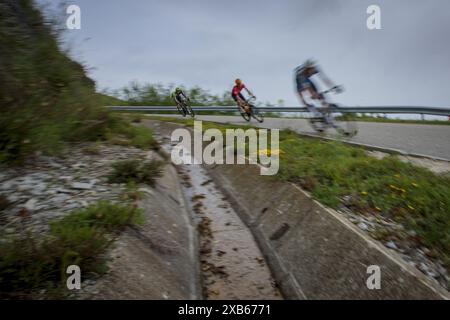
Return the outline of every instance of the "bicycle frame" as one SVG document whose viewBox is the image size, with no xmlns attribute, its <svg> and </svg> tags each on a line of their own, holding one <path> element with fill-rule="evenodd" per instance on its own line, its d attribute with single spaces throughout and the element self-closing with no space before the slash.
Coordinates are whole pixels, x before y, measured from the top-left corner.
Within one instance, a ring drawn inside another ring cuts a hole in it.
<svg viewBox="0 0 450 320">
<path fill-rule="evenodd" d="M 255 98 L 251 97 L 245 100 L 239 99 L 239 102 L 237 103 L 239 107 L 239 108 L 243 109 L 244 112 L 246 106 L 252 109 L 252 107 L 251 102 L 252 104 L 255 100 Z"/>
<path fill-rule="evenodd" d="M 335 91 L 335 87 L 318 93 L 322 97 L 324 106 L 320 108 L 315 107 L 315 109 L 321 116 L 316 116 L 309 119 L 311 124 L 315 130 L 321 132 L 327 129 L 333 128 L 337 130 L 341 130 L 337 124 L 333 115 L 333 110 L 340 108 L 336 104 L 328 102 L 326 98 L 327 93 Z M 320 124 L 318 127 L 318 122 Z"/>
</svg>

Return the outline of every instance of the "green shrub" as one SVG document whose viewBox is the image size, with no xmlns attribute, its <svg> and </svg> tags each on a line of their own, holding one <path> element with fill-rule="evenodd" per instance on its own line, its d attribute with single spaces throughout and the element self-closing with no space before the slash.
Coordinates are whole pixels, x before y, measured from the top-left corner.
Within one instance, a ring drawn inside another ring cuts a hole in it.
<svg viewBox="0 0 450 320">
<path fill-rule="evenodd" d="M 139 190 L 138 185 L 133 181 L 129 181 L 127 184 L 125 191 L 121 194 L 121 199 L 125 201 L 137 201 L 142 199 L 144 194 L 143 192 Z"/>
<path fill-rule="evenodd" d="M 301 138 L 296 133 L 282 132 L 280 136 L 280 148 L 285 152 L 280 155 L 280 171 L 276 177 L 298 183 L 307 190 L 317 199 L 330 207 L 337 208 L 342 204 L 344 196 L 350 196 L 352 209 L 361 213 L 381 214 L 402 224 L 408 229 L 416 231 L 418 242 L 438 251 L 440 257 L 449 268 L 450 264 L 450 178 L 446 176 L 439 176 L 422 167 L 418 167 L 400 160 L 394 156 L 389 156 L 382 159 L 377 159 L 368 155 L 365 150 L 340 143 L 320 141 L 315 139 Z"/>
<path fill-rule="evenodd" d="M 141 123 L 143 119 L 143 118 L 142 114 L 138 113 L 134 114 L 131 118 L 131 122 L 134 123 Z"/>
<path fill-rule="evenodd" d="M 0 162 L 22 162 L 26 156 L 36 151 L 52 154 L 60 153 L 68 142 L 105 140 L 117 129 L 127 131 L 134 145 L 145 147 L 152 145 L 151 133 L 144 134 L 132 128 L 116 115 L 108 111 L 104 106 L 109 97 L 95 92 L 95 83 L 87 76 L 86 67 L 76 62 L 60 49 L 59 36 L 50 21 L 46 21 L 31 0 L 0 2 L 0 157 Z"/>
<path fill-rule="evenodd" d="M 109 176 L 109 181 L 115 183 L 127 183 L 131 182 L 140 183 L 145 183 L 153 186 L 156 180 L 162 173 L 163 162 L 156 160 L 147 161 L 135 160 L 126 160 L 117 162 L 112 165 L 113 169 L 112 173 Z"/>
<path fill-rule="evenodd" d="M 25 298 L 37 290 L 46 289 L 49 293 L 64 296 L 66 275 L 65 271 L 68 265 L 77 265 L 81 268 L 83 278 L 93 274 L 100 274 L 106 271 L 106 259 L 105 252 L 115 236 L 128 225 L 143 223 L 142 211 L 131 205 L 119 205 L 105 201 L 101 201 L 83 210 L 78 210 L 59 220 L 52 222 L 49 234 L 40 237 L 26 233 L 11 239 L 1 239 L 0 246 L 0 297 L 13 298 Z"/>
</svg>

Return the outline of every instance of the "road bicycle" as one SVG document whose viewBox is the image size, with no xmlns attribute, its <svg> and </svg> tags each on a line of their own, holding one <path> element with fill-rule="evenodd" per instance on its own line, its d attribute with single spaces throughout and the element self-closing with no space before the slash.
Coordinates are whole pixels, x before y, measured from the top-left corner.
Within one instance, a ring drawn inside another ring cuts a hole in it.
<svg viewBox="0 0 450 320">
<path fill-rule="evenodd" d="M 190 101 L 187 99 L 181 98 L 179 103 L 177 103 L 177 107 L 178 111 L 182 114 L 183 117 L 186 117 L 186 115 L 190 115 L 191 117 L 195 117 L 195 114 L 190 104 Z"/>
<path fill-rule="evenodd" d="M 260 113 L 258 109 L 255 105 L 255 100 L 256 100 L 255 96 L 250 98 L 246 100 L 248 101 L 243 101 L 240 103 L 238 103 L 238 109 L 242 117 L 248 122 L 249 122 L 252 117 L 260 123 L 264 122 L 264 116 Z M 246 106 L 248 106 L 250 111 L 248 113 L 245 109 Z"/>
<path fill-rule="evenodd" d="M 325 106 L 319 108 L 315 108 L 316 113 L 312 112 L 313 116 L 308 119 L 310 123 L 314 130 L 320 133 L 324 133 L 328 129 L 334 128 L 338 134 L 348 137 L 353 137 L 358 133 L 356 120 L 354 116 L 350 113 L 339 112 L 340 107 L 337 104 L 328 102 L 325 98 L 326 94 L 331 92 L 338 93 L 337 87 L 318 93 L 324 98 Z M 340 113 L 340 115 L 335 117 L 333 113 Z M 308 109 L 312 110 L 310 105 Z"/>
</svg>

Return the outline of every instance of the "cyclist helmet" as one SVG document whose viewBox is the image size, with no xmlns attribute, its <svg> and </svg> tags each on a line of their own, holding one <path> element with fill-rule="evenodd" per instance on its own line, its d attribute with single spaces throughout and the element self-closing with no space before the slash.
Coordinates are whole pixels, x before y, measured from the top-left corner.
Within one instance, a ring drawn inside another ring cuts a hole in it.
<svg viewBox="0 0 450 320">
<path fill-rule="evenodd" d="M 181 93 L 182 91 L 180 87 L 176 87 L 175 92 L 177 94 Z"/>
<path fill-rule="evenodd" d="M 242 85 L 242 80 L 238 78 L 238 79 L 235 80 L 235 84 L 238 86 Z"/>
<path fill-rule="evenodd" d="M 312 59 L 308 59 L 304 62 L 303 67 L 306 68 L 312 68 L 316 66 L 316 62 Z"/>
</svg>

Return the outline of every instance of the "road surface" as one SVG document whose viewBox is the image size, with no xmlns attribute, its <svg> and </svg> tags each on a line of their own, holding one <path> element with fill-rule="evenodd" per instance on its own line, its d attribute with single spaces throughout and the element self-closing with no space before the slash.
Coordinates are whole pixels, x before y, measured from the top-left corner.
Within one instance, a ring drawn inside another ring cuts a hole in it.
<svg viewBox="0 0 450 320">
<path fill-rule="evenodd" d="M 400 150 L 412 154 L 418 154 L 450 160 L 450 126 L 445 125 L 405 124 L 395 123 L 358 122 L 359 134 L 349 140 L 354 142 L 373 145 L 384 148 Z M 271 118 L 267 118 L 261 125 L 252 119 L 251 124 L 259 127 L 285 129 L 289 128 L 300 133 L 314 133 L 307 120 L 303 119 Z M 243 124 L 247 123 L 239 116 L 218 116 L 203 115 L 196 116 L 196 120 L 213 121 L 222 123 Z M 328 136 L 334 135 L 333 130 L 329 130 Z"/>
</svg>

